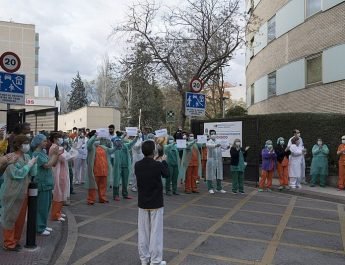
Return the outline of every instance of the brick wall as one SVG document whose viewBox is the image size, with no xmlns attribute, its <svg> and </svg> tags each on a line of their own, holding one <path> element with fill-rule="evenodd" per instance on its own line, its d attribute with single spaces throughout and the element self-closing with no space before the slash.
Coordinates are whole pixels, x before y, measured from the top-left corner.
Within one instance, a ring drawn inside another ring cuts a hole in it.
<svg viewBox="0 0 345 265">
<path fill-rule="evenodd" d="M 275 97 L 269 99 L 255 104 L 249 107 L 248 112 L 249 115 L 258 114 L 280 113 L 299 112 L 324 113 L 340 113 L 345 114 L 345 80 L 341 81 L 307 88 Z"/>
</svg>

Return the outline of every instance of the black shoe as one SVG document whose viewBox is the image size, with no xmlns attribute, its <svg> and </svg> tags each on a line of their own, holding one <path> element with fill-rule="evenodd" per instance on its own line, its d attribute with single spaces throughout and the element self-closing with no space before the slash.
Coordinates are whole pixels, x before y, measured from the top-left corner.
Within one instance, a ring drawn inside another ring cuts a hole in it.
<svg viewBox="0 0 345 265">
<path fill-rule="evenodd" d="M 174 191 L 173 194 L 174 195 L 181 195 L 179 193 Z"/>
<path fill-rule="evenodd" d="M 19 244 L 16 244 L 16 248 L 19 250 L 23 249 L 21 248 L 23 247 Z"/>
</svg>

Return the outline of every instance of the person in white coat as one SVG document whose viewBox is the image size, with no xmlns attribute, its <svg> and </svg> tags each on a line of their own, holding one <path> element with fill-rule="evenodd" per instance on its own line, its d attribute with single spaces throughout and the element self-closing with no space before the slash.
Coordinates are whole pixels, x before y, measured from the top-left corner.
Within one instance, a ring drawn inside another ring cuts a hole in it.
<svg viewBox="0 0 345 265">
<path fill-rule="evenodd" d="M 136 163 L 144 158 L 144 156 L 142 152 L 142 134 L 140 131 L 139 136 L 139 138 L 136 143 L 132 148 L 132 175 L 131 180 L 132 184 L 131 187 L 131 191 L 136 192 L 137 190 L 137 185 L 135 173 L 135 165 Z"/>
<path fill-rule="evenodd" d="M 299 138 L 298 137 L 294 137 L 291 141 L 291 145 L 289 149 L 291 153 L 289 159 L 289 186 L 292 188 L 302 188 L 301 183 L 302 175 L 304 174 L 305 170 L 304 156 L 306 152 L 306 151 L 302 145 Z"/>
<path fill-rule="evenodd" d="M 214 193 L 213 181 L 216 180 L 216 191 L 222 193 L 226 193 L 226 191 L 222 188 L 223 172 L 222 150 L 222 146 L 221 145 L 216 139 L 216 133 L 213 129 L 211 132 L 210 130 L 210 139 L 206 142 L 207 152 L 206 173 L 206 177 L 208 190 L 210 194 L 214 194 L 215 192 Z M 231 146 L 227 146 L 228 150 Z"/>
<path fill-rule="evenodd" d="M 302 146 L 304 150 L 304 143 L 302 137 L 301 139 L 301 134 L 300 130 L 296 129 L 294 129 L 293 132 L 294 136 L 293 136 L 289 139 L 287 147 L 287 152 L 292 144 L 292 140 L 294 137 L 298 137 L 300 142 L 300 146 Z M 302 184 L 306 184 L 305 177 L 305 171 L 303 171 L 301 177 L 301 182 Z M 303 155 L 303 159 L 302 161 L 304 169 L 305 167 L 305 158 Z"/>
<path fill-rule="evenodd" d="M 80 135 L 82 136 L 79 136 L 77 141 L 76 148 L 78 152 L 78 154 L 74 161 L 74 178 L 75 184 L 83 184 L 85 181 L 86 170 L 87 164 L 86 160 L 87 158 L 87 154 L 86 141 L 87 141 L 84 135 Z"/>
</svg>

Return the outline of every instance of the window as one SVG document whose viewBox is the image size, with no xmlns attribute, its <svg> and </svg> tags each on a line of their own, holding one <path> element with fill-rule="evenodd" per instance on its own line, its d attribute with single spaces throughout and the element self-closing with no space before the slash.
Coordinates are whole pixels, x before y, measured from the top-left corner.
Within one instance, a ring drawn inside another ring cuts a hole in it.
<svg viewBox="0 0 345 265">
<path fill-rule="evenodd" d="M 276 38 L 276 27 L 275 16 L 271 18 L 268 22 L 268 28 L 267 41 L 270 42 Z"/>
<path fill-rule="evenodd" d="M 306 65 L 307 85 L 308 85 L 320 82 L 322 81 L 322 55 L 320 54 L 306 59 Z"/>
<path fill-rule="evenodd" d="M 275 96 L 276 96 L 276 72 L 273 72 L 268 75 L 268 98 Z"/>
<path fill-rule="evenodd" d="M 252 39 L 250 41 L 250 49 L 251 55 L 250 53 L 250 58 L 251 60 L 254 56 L 254 37 L 252 37 Z"/>
<path fill-rule="evenodd" d="M 306 17 L 309 17 L 321 11 L 321 0 L 306 0 Z"/>
<path fill-rule="evenodd" d="M 254 84 L 252 84 L 251 87 L 251 101 L 250 105 L 253 105 L 254 103 Z"/>
</svg>

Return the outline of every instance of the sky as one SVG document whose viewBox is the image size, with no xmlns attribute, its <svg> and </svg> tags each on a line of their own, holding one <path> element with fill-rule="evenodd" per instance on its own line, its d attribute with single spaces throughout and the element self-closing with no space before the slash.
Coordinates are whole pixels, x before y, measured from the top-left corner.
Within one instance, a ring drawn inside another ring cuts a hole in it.
<svg viewBox="0 0 345 265">
<path fill-rule="evenodd" d="M 105 54 L 108 54 L 110 58 L 117 58 L 126 53 L 126 46 L 124 40 L 119 38 L 110 38 L 112 27 L 120 23 L 125 21 L 128 7 L 133 1 L 131 0 L 97 0 L 93 1 L 79 0 L 61 0 L 57 1 L 49 0 L 0 0 L 0 21 L 10 21 L 29 24 L 35 24 L 36 28 L 36 32 L 40 34 L 39 69 L 39 85 L 44 85 L 55 86 L 55 83 L 61 83 L 69 85 L 72 79 L 76 74 L 79 71 L 83 79 L 92 80 L 96 78 L 97 72 L 97 68 Z M 245 84 L 245 57 L 243 51 L 239 51 L 226 72 L 226 81 L 236 84 Z M 184 0 L 162 0 L 162 2 L 177 4 Z"/>
</svg>

